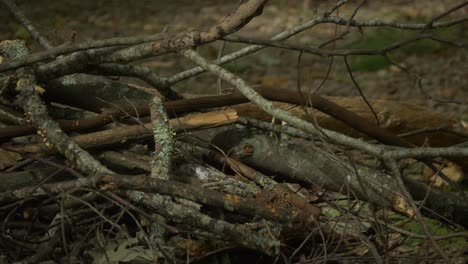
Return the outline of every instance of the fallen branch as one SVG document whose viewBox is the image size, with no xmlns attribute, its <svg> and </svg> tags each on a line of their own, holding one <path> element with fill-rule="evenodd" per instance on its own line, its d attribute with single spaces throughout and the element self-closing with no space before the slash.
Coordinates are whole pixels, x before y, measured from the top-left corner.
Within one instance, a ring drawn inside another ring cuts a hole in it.
<svg viewBox="0 0 468 264">
<path fill-rule="evenodd" d="M 52 148 L 62 154 L 70 161 L 77 164 L 78 168 L 84 172 L 89 174 L 100 173 L 109 173 L 110 171 L 97 161 L 87 152 L 82 149 L 65 134 L 60 128 L 58 124 L 49 117 L 46 107 L 39 95 L 41 88 L 35 84 L 35 80 L 32 69 L 28 68 L 23 68 L 18 70 L 18 75 L 21 77 L 17 83 L 17 88 L 20 94 L 20 101 L 29 120 L 38 130 L 38 134 L 42 136 L 45 146 Z M 26 47 L 20 41 L 8 43 L 9 48 L 3 49 L 3 53 L 10 59 L 29 53 Z"/>
<path fill-rule="evenodd" d="M 384 207 L 393 207 L 396 211 L 404 212 L 398 203 L 404 197 L 400 193 L 395 181 L 391 176 L 385 173 L 337 159 L 324 152 L 317 149 L 308 149 L 302 146 L 290 144 L 281 144 L 272 138 L 258 135 L 244 138 L 238 144 L 233 143 L 232 147 L 225 146 L 233 157 L 253 167 L 294 180 L 322 187 L 329 190 L 346 193 L 350 192 L 353 196 Z M 462 193 L 450 193 L 432 189 L 426 185 L 409 179 L 405 179 L 405 184 L 414 199 L 424 200 L 423 208 L 428 208 L 443 216 L 448 217 L 454 222 L 466 227 L 468 222 L 468 196 Z M 231 137 L 235 138 L 239 134 L 234 131 L 219 135 L 229 142 L 235 142 Z"/>
<path fill-rule="evenodd" d="M 10 191 L 6 191 L 0 194 L 0 204 L 9 203 L 23 199 L 38 196 L 56 194 L 71 191 L 75 189 L 96 188 L 102 191 L 130 190 L 139 191 L 147 193 L 156 193 L 189 200 L 202 204 L 208 205 L 223 209 L 232 212 L 237 212 L 249 216 L 254 217 L 258 216 L 266 219 L 284 224 L 310 224 L 314 222 L 316 216 L 307 214 L 295 209 L 279 208 L 274 205 L 231 194 L 228 194 L 190 184 L 154 178 L 149 178 L 145 175 L 136 176 L 132 175 L 128 176 L 115 174 L 107 174 L 90 176 L 72 181 L 68 181 L 46 184 L 36 187 L 27 187 Z"/>
<path fill-rule="evenodd" d="M 84 149 L 94 149 L 135 140 L 148 139 L 153 136 L 153 127 L 151 123 L 141 125 L 136 125 L 124 127 L 120 127 L 102 131 L 76 136 L 71 138 L 77 145 Z M 188 130 L 199 129 L 230 124 L 237 121 L 237 113 L 233 110 L 225 110 L 191 115 L 179 118 L 170 119 L 169 124 L 175 132 Z M 41 144 L 37 144 L 22 146 L 8 146 L 7 148 L 13 151 L 28 153 L 46 153 L 51 154 L 56 153 L 56 150 L 42 143 Z"/>
<path fill-rule="evenodd" d="M 260 87 L 255 90 L 267 99 L 282 102 L 306 106 L 311 106 L 327 115 L 316 112 L 309 108 L 291 108 L 291 105 L 273 103 L 277 106 L 310 121 L 310 116 L 315 116 L 321 126 L 334 131 L 345 131 L 349 134 L 349 126 L 357 130 L 350 135 L 358 137 L 364 134 L 390 144 L 401 145 L 401 139 L 396 139 L 395 135 L 387 130 L 395 132 L 406 132 L 425 127 L 433 127 L 443 125 L 452 126 L 454 121 L 439 114 L 428 112 L 416 106 L 404 103 L 375 100 L 371 102 L 377 110 L 382 120 L 383 127 L 379 127 L 368 121 L 371 117 L 368 110 L 359 99 L 336 97 L 328 98 L 315 95 L 305 96 L 295 91 L 286 90 L 274 87 Z M 96 116 L 77 120 L 56 120 L 64 131 L 83 131 L 100 127 L 125 117 L 127 113 L 134 113 L 141 117 L 150 115 L 148 105 L 119 105 L 120 109 L 111 108 Z M 245 103 L 249 100 L 239 93 L 230 95 L 214 96 L 178 100 L 165 102 L 164 105 L 170 115 L 190 111 Z M 0 128 L 0 141 L 5 141 L 15 137 L 36 133 L 34 127 L 26 124 L 24 125 Z M 272 118 L 269 114 L 263 111 L 253 104 L 244 104 L 232 107 L 242 115 L 263 120 Z M 459 143 L 463 138 L 459 136 L 439 133 L 433 136 L 445 146 Z M 408 110 L 402 116 L 398 107 L 403 107 Z M 410 141 L 417 144 L 422 142 L 413 136 Z M 341 120 L 343 123 L 335 121 Z"/>
<path fill-rule="evenodd" d="M 194 209 L 176 204 L 176 203 L 164 201 L 160 196 L 149 194 L 144 194 L 141 201 L 146 206 L 153 209 L 170 219 L 183 223 L 189 223 L 196 227 L 210 232 L 214 234 L 222 240 L 231 240 L 245 247 L 261 251 L 268 255 L 278 255 L 280 248 L 280 241 L 273 238 L 266 238 L 249 229 L 247 225 L 235 225 L 222 220 L 218 220 L 206 215 L 202 214 Z"/>
</svg>

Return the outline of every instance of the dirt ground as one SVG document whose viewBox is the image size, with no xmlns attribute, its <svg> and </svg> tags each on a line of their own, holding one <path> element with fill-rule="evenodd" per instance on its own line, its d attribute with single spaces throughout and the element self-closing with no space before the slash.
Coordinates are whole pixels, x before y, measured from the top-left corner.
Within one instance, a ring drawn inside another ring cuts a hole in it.
<svg viewBox="0 0 468 264">
<path fill-rule="evenodd" d="M 57 45 L 73 38 L 77 41 L 92 39 L 153 34 L 166 30 L 170 32 L 178 32 L 189 29 L 197 29 L 202 30 L 217 22 L 236 7 L 239 1 L 190 0 L 156 1 L 143 0 L 135 1 L 116 0 L 110 1 L 99 0 L 61 1 L 35 0 L 18 1 L 18 5 L 33 22 L 41 32 Z M 462 121 L 468 121 L 468 56 L 466 49 L 440 45 L 435 48 L 430 46 L 416 46 L 403 52 L 397 52 L 395 62 L 410 69 L 411 75 L 389 65 L 375 69 L 379 61 L 373 62 L 373 58 L 350 58 L 365 66 L 353 72 L 365 95 L 370 98 L 384 98 L 410 101 L 449 114 Z M 268 49 L 237 61 L 228 67 L 252 83 L 271 82 L 279 86 L 297 90 L 298 67 L 297 66 L 298 52 L 275 49 Z M 322 1 L 276 0 L 269 3 L 262 16 L 256 18 L 237 34 L 265 38 L 312 18 L 316 12 L 320 12 L 331 5 L 335 1 Z M 428 19 L 461 2 L 453 0 L 437 1 L 423 1 L 393 0 L 391 1 L 369 1 L 359 11 L 355 19 L 373 19 L 421 22 Z M 315 90 L 325 77 L 330 59 L 307 54 L 301 57 L 300 77 L 302 90 Z M 334 61 L 329 78 L 319 92 L 325 95 L 346 96 L 358 94 L 347 72 L 342 58 L 337 57 Z M 191 66 L 182 57 L 170 55 L 137 63 L 150 67 L 162 75 L 174 74 Z M 35 51 L 38 47 L 21 26 L 14 21 L 5 9 L 0 8 L 0 39 L 25 38 Z M 177 90 L 191 94 L 211 94 L 217 91 L 217 79 L 205 74 L 176 85 Z M 290 40 L 305 43 L 318 44 L 334 36 L 336 27 L 332 25 L 320 25 L 303 33 Z M 336 47 L 348 47 L 354 43 L 367 42 L 358 31 L 354 29 L 345 38 L 337 43 Z M 448 40 L 467 43 L 467 25 L 462 25 L 445 35 Z M 205 56 L 215 59 L 223 43 L 217 42 L 205 46 L 200 49 Z M 353 1 L 340 10 L 338 14 L 348 18 L 356 5 Z M 224 53 L 236 50 L 245 45 L 226 43 Z M 391 31 L 392 37 L 412 36 L 418 32 L 409 32 Z M 449 18 L 460 17 L 468 14 L 468 8 L 464 7 Z M 364 29 L 364 35 L 379 36 L 380 32 L 373 29 Z M 416 75 L 422 76 L 423 93 L 416 84 Z M 460 103 L 446 103 L 441 101 L 459 101 Z M 437 97 L 441 100 L 436 100 L 429 97 Z M 340 27 L 338 33 L 345 29 Z M 380 45 L 388 44 L 383 41 Z"/>
</svg>

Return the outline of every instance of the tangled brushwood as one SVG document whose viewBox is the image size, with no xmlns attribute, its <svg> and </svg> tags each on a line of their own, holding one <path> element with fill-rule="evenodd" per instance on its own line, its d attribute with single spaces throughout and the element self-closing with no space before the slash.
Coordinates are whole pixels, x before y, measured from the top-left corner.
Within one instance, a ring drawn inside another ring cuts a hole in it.
<svg viewBox="0 0 468 264">
<path fill-rule="evenodd" d="M 198 28 L 177 31 L 175 26 L 150 35 L 78 41 L 74 39 L 57 44 L 24 14 L 28 4 L 17 5 L 13 0 L 0 0 L 0 4 L 23 29 L 27 41 L 18 36 L 0 42 L 0 220 L 0 263 L 263 263 L 464 263 L 468 255 L 468 198 L 464 173 L 468 173 L 468 84 L 467 71 L 468 1 L 434 1 L 431 14 L 423 13 L 422 3 L 385 3 L 383 8 L 392 19 L 379 20 L 373 18 L 380 6 L 374 1 L 286 1 L 246 0 L 223 4 L 221 9 L 232 8 L 223 15 L 200 8 L 199 18 L 210 13 L 217 16 Z M 445 74 L 447 69 L 453 71 L 438 93 L 428 79 Z M 439 61 L 452 61 L 428 74 L 420 69 Z M 201 1 L 195 5 L 220 6 L 209 1 Z M 183 12 L 184 0 L 174 4 Z M 196 95 L 199 86 L 204 86 L 203 95 Z M 430 62 L 412 63 L 428 57 Z"/>
</svg>

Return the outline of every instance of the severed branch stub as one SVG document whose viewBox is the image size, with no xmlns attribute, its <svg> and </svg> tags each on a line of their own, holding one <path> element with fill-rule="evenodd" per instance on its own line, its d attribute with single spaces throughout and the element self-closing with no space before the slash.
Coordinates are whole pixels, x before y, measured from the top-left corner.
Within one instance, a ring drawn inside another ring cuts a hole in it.
<svg viewBox="0 0 468 264">
<path fill-rule="evenodd" d="M 154 178 L 165 179 L 169 179 L 169 176 L 171 168 L 171 162 L 173 150 L 173 136 L 171 128 L 169 124 L 169 118 L 166 112 L 162 99 L 157 96 L 155 96 L 150 104 L 150 111 L 153 128 L 154 139 L 155 143 L 155 149 L 152 164 L 151 177 Z"/>
</svg>

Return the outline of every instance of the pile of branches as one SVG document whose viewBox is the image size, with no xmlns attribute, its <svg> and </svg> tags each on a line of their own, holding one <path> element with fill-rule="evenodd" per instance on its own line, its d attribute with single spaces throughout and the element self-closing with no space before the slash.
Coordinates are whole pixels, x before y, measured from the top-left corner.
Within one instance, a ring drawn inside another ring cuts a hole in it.
<svg viewBox="0 0 468 264">
<path fill-rule="evenodd" d="M 452 121 L 443 116 L 395 103 L 412 114 L 409 118 L 419 116 L 445 123 L 456 139 L 446 146 L 422 148 L 398 136 L 388 127 L 376 125 L 372 118 L 379 118 L 376 109 L 364 118 L 329 98 L 271 87 L 252 87 L 239 76 L 226 70 L 221 65 L 269 47 L 281 48 L 330 57 L 343 57 L 346 64 L 350 55 L 381 55 L 388 59 L 388 52 L 415 41 L 429 39 L 462 48 L 467 45 L 442 39 L 428 33 L 432 29 L 452 26 L 468 21 L 466 17 L 440 21 L 465 6 L 467 2 L 454 7 L 424 23 L 401 23 L 375 20 L 363 21 L 354 18 L 365 1 L 356 5 L 351 17 L 345 18 L 333 14 L 350 1 L 338 1 L 310 20 L 277 34 L 270 39 L 254 39 L 232 35 L 262 13 L 267 0 L 247 0 L 240 3 L 236 10 L 208 30 L 70 43 L 54 47 L 10 0 L 1 1 L 28 30 L 33 38 L 45 48 L 42 52 L 30 53 L 23 41 L 13 40 L 0 42 L 0 67 L 2 166 L 0 193 L 0 213 L 1 219 L 0 258 L 23 263 L 54 262 L 99 263 L 117 262 L 174 263 L 204 260 L 221 256 L 231 256 L 231 261 L 253 259 L 293 263 L 344 261 L 357 257 L 379 263 L 397 259 L 399 253 L 393 253 L 408 239 L 418 239 L 426 248 L 423 255 L 415 253 L 417 257 L 448 262 L 463 259 L 463 251 L 449 252 L 442 245 L 447 239 L 467 239 L 468 197 L 458 190 L 464 188 L 444 174 L 440 159 L 449 160 L 466 170 L 466 136 L 455 130 Z M 415 36 L 379 49 L 353 50 L 327 48 L 328 44 L 340 40 L 353 29 L 378 26 L 419 31 Z M 173 85 L 205 72 L 214 74 L 237 90 L 232 94 L 194 98 L 188 98 L 172 89 Z M 171 76 L 160 76 L 147 67 L 131 65 L 133 61 L 176 53 L 199 66 Z M 344 32 L 318 46 L 296 44 L 285 40 L 324 22 L 346 27 Z M 405 166 L 409 159 L 412 164 L 422 164 L 451 186 L 452 192 L 435 189 L 431 185 L 409 178 Z M 221 40 L 252 45 L 209 62 L 196 51 L 197 47 Z M 366 141 L 325 128 L 316 110 L 366 136 Z M 387 221 L 390 216 L 416 222 L 423 233 L 413 232 Z M 430 228 L 427 216 L 456 230 L 449 234 L 439 235 Z M 133 77 L 146 82 L 151 89 L 116 81 L 108 76 Z M 300 111 L 288 111 L 292 104 L 300 106 Z M 378 104 L 365 99 L 366 106 Z M 272 118 L 284 122 L 267 122 Z M 351 80 L 357 85 L 350 70 Z"/>
</svg>

